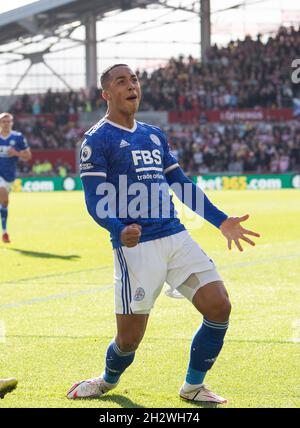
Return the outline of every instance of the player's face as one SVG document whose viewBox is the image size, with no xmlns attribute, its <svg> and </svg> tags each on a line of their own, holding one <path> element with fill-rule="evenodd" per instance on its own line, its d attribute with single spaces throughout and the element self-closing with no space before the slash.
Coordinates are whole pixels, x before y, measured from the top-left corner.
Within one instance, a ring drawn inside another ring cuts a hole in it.
<svg viewBox="0 0 300 428">
<path fill-rule="evenodd" d="M 126 114 L 135 114 L 138 110 L 141 98 L 141 90 L 139 82 L 137 77 L 133 71 L 129 67 L 121 66 L 114 69 L 110 72 L 111 80 L 108 90 L 106 92 L 106 97 L 109 105 L 110 110 L 116 110 Z"/>
<path fill-rule="evenodd" d="M 2 132 L 6 133 L 11 131 L 13 124 L 13 120 L 8 116 L 6 116 L 0 119 L 0 128 L 1 132 Z"/>
</svg>

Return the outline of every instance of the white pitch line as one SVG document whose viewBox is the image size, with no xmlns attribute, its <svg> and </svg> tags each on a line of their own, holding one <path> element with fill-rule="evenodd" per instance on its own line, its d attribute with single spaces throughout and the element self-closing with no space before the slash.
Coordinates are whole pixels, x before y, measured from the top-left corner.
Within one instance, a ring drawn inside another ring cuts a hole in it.
<svg viewBox="0 0 300 428">
<path fill-rule="evenodd" d="M 295 319 L 292 324 L 292 336 L 291 341 L 294 343 L 300 343 L 300 319 Z"/>
<path fill-rule="evenodd" d="M 6 339 L 6 335 L 5 322 L 2 320 L 0 320 L 0 343 L 5 343 Z"/>
</svg>

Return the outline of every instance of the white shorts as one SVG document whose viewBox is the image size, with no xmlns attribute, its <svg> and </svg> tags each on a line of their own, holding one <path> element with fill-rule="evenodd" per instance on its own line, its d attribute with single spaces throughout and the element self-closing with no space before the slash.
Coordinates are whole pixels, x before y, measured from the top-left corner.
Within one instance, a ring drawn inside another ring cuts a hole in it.
<svg viewBox="0 0 300 428">
<path fill-rule="evenodd" d="M 115 306 L 117 314 L 149 314 L 166 281 L 172 289 L 176 289 L 191 302 L 197 290 L 208 283 L 221 280 L 214 263 L 191 237 L 187 230 L 167 237 L 141 243 L 132 248 L 122 247 L 114 250 L 114 266 Z M 199 284 L 195 287 L 183 285 L 192 273 L 198 273 Z"/>
<path fill-rule="evenodd" d="M 8 193 L 9 191 L 10 193 L 11 188 L 13 183 L 9 182 L 8 182 L 2 178 L 0 175 L 0 189 L 1 187 L 6 189 Z"/>
</svg>

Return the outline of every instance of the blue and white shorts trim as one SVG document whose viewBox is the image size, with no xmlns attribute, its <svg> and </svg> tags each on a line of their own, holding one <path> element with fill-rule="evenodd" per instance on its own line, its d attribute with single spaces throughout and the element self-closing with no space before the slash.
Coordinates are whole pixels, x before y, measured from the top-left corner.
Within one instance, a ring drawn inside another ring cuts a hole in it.
<svg viewBox="0 0 300 428">
<path fill-rule="evenodd" d="M 13 183 L 11 182 L 7 182 L 4 178 L 0 176 L 0 188 L 4 188 L 8 191 L 6 192 L 10 192 L 11 188 Z"/>
<path fill-rule="evenodd" d="M 115 270 L 114 274 L 115 294 L 115 306 L 117 314 L 149 314 L 165 283 L 169 284 L 172 289 L 176 289 L 191 302 L 199 288 L 207 284 L 221 279 L 212 260 L 207 256 L 201 248 L 191 237 L 187 231 L 179 233 L 155 240 L 143 242 L 132 248 L 122 247 L 114 250 L 114 260 Z M 191 287 L 184 283 L 193 273 L 197 274 L 198 281 L 196 286 Z"/>
<path fill-rule="evenodd" d="M 116 283 L 116 287 L 118 286 L 119 290 L 118 290 L 122 303 L 122 312 L 118 313 L 127 314 L 132 314 L 131 305 L 132 298 L 130 281 L 127 263 L 122 248 L 115 249 L 115 258 L 117 258 L 117 263 L 115 259 L 115 281 L 118 277 L 118 282 Z"/>
</svg>

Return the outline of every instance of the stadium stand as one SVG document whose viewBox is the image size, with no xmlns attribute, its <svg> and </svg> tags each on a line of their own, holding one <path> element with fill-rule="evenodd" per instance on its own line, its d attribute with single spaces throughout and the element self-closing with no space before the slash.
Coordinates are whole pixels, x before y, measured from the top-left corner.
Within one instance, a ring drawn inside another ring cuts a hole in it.
<svg viewBox="0 0 300 428">
<path fill-rule="evenodd" d="M 257 122 L 253 123 L 245 122 L 228 123 L 222 122 L 195 126 L 174 126 L 165 130 L 168 135 L 173 154 L 177 157 L 184 169 L 191 174 L 231 171 L 237 173 L 283 173 L 289 171 L 295 171 L 300 169 L 300 124 L 297 120 L 286 122 Z"/>
<path fill-rule="evenodd" d="M 300 85 L 293 84 L 290 77 L 291 69 L 290 59 L 299 57 L 300 29 L 280 27 L 275 37 L 270 37 L 264 45 L 260 35 L 254 40 L 247 36 L 244 41 L 230 42 L 227 47 L 221 48 L 214 46 L 206 53 L 206 62 L 200 63 L 190 56 L 186 58 L 182 56 L 177 59 L 171 58 L 167 64 L 151 73 L 137 71 L 143 90 L 142 111 L 164 111 L 173 112 L 173 120 L 169 119 L 169 125 L 166 129 L 173 152 L 187 172 L 192 174 L 227 171 L 237 172 L 275 173 L 300 170 L 300 123 L 292 114 L 293 102 L 300 98 Z M 73 150 L 85 131 L 77 124 L 80 114 L 95 111 L 104 112 L 105 106 L 98 88 L 59 93 L 48 90 L 45 94 L 33 95 L 25 94 L 15 100 L 10 110 L 17 118 L 15 127 L 25 134 L 33 150 Z M 220 112 L 236 109 L 254 110 L 255 108 L 266 109 L 260 120 L 244 120 L 221 118 Z M 75 164 L 71 165 L 65 159 L 62 163 L 68 172 L 75 173 Z M 179 124 L 181 118 L 189 118 L 190 124 Z M 214 112 L 215 119 L 211 121 L 209 112 Z M 57 169 L 53 160 L 52 174 Z M 24 174 L 33 174 L 24 167 Z"/>
<path fill-rule="evenodd" d="M 270 37 L 266 43 L 262 43 L 260 34 L 254 41 L 249 35 L 244 41 L 230 42 L 227 47 L 219 48 L 215 45 L 206 53 L 206 62 L 201 64 L 191 56 L 187 58 L 182 56 L 177 59 L 171 58 L 166 65 L 150 73 L 138 71 L 139 76 L 143 90 L 142 110 L 167 110 L 180 111 L 204 109 L 208 110 L 217 108 L 222 109 L 233 107 L 245 108 L 264 107 L 280 108 L 291 107 L 294 99 L 300 96 L 299 85 L 293 84 L 290 78 L 291 69 L 290 58 L 299 58 L 300 34 L 300 29 L 281 27 L 275 37 Z M 11 109 L 13 113 L 25 112 L 34 114 L 38 111 L 42 113 L 75 113 L 97 109 L 104 105 L 97 88 L 75 92 L 53 93 L 49 90 L 45 95 L 35 96 L 24 95 L 15 102 Z"/>
</svg>

